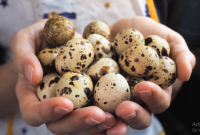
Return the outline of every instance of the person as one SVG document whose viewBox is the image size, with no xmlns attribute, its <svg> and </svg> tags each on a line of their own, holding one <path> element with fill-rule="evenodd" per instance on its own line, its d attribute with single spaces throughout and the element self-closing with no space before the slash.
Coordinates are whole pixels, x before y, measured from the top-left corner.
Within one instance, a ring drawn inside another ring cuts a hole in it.
<svg viewBox="0 0 200 135">
<path fill-rule="evenodd" d="M 148 109 L 146 109 L 133 102 L 127 101 L 120 104 L 116 110 L 116 113 L 119 118 L 116 119 L 113 115 L 109 114 L 94 106 L 82 108 L 73 111 L 73 105 L 71 101 L 67 99 L 59 97 L 50 99 L 40 103 L 35 94 L 36 85 L 42 80 L 42 69 L 40 63 L 35 55 L 38 51 L 47 46 L 47 43 L 44 39 L 42 31 L 44 24 L 46 20 L 36 21 L 42 18 L 50 17 L 54 15 L 63 15 L 68 17 L 74 22 L 77 32 L 82 33 L 85 25 L 94 20 L 100 20 L 108 23 L 111 31 L 111 41 L 120 30 L 127 28 L 134 28 L 139 30 L 145 37 L 152 34 L 158 35 L 166 39 L 169 43 L 172 49 L 171 56 L 173 60 L 177 63 L 179 81 L 187 81 L 195 64 L 195 59 L 193 55 L 189 50 L 183 38 L 179 34 L 165 26 L 157 23 L 158 19 L 153 12 L 156 9 L 149 13 L 147 6 L 146 0 L 142 1 L 131 1 L 123 2 L 119 0 L 112 2 L 106 0 L 93 2 L 88 4 L 88 1 L 84 1 L 78 0 L 74 1 L 70 0 L 66 1 L 60 0 L 48 0 L 46 1 L 36 1 L 32 2 L 28 1 L 19 3 L 19 1 L 4 1 L 0 14 L 3 18 L 0 22 L 1 31 L 0 34 L 0 43 L 5 46 L 9 46 L 9 42 L 12 36 L 11 45 L 13 55 L 13 59 L 0 67 L 1 76 L 0 111 L 1 117 L 10 114 L 9 117 L 1 118 L 0 124 L 2 134 L 12 134 L 12 130 L 16 134 L 34 134 L 38 133 L 45 134 L 51 134 L 45 127 L 44 123 L 46 123 L 48 129 L 55 134 L 91 134 L 95 133 L 108 134 L 132 134 L 133 132 L 137 134 L 155 134 L 162 133 L 162 129 L 155 117 L 150 113 L 161 113 L 169 107 L 171 99 L 172 87 L 163 90 L 158 86 L 150 82 L 141 82 L 135 88 L 137 93 L 146 104 Z M 16 9 L 23 14 L 19 20 L 15 13 Z M 18 102 L 22 116 L 19 111 L 11 112 L 17 106 Z M 139 16 L 148 16 L 151 13 L 153 20 L 149 18 Z M 9 20 L 15 19 L 15 25 Z M 16 85 L 16 95 L 13 93 Z M 122 7 L 126 7 L 127 10 L 122 10 Z M 153 130 L 153 124 L 157 128 Z M 11 6 L 10 10 L 6 9 Z M 39 126 L 35 128 L 31 126 Z M 25 124 L 28 123 L 31 127 Z M 9 95 L 7 97 L 3 95 Z M 12 15 L 12 17 L 7 16 Z"/>
</svg>

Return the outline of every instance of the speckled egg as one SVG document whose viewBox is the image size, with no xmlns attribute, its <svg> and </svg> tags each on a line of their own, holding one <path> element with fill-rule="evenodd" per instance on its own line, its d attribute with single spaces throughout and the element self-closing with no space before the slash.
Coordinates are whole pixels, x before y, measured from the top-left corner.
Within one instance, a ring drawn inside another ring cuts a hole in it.
<svg viewBox="0 0 200 135">
<path fill-rule="evenodd" d="M 73 23 L 67 18 L 63 16 L 56 16 L 58 17 L 54 17 L 48 20 L 45 24 L 44 29 L 44 33 L 45 39 L 49 42 L 51 46 L 59 46 L 64 44 L 71 39 L 74 38 L 75 34 L 75 28 Z"/>
<path fill-rule="evenodd" d="M 120 69 L 117 63 L 117 62 L 112 59 L 108 58 L 102 58 L 100 59 L 91 65 L 87 71 L 87 73 L 93 80 L 97 81 L 103 76 L 110 73 L 120 73 Z"/>
<path fill-rule="evenodd" d="M 130 75 L 137 77 L 143 77 L 152 75 L 157 69 L 159 65 L 159 57 L 156 51 L 152 48 L 147 46 L 141 45 L 139 46 L 134 46 L 129 48 L 120 55 L 119 59 L 119 63 L 122 69 Z"/>
<path fill-rule="evenodd" d="M 94 58 L 94 51 L 93 47 L 89 41 L 85 39 L 81 38 L 74 38 L 69 41 L 63 46 L 61 48 L 57 56 L 55 61 L 55 65 L 56 69 L 61 75 L 68 71 L 72 71 L 77 70 L 83 71 L 84 70 L 90 65 Z"/>
<path fill-rule="evenodd" d="M 137 30 L 133 29 L 128 28 L 130 29 L 125 29 L 119 32 L 116 36 L 114 40 L 115 49 L 117 54 L 120 55 L 127 49 L 130 47 L 135 46 L 143 45 L 145 44 L 143 35 Z"/>
<path fill-rule="evenodd" d="M 110 73 L 106 75 L 100 78 L 100 79 L 95 86 L 94 93 L 94 104 L 106 112 L 115 113 L 115 111 L 117 107 L 121 102 L 125 101 L 130 100 L 130 89 L 128 84 L 126 80 L 121 74 L 117 73 Z"/>
<path fill-rule="evenodd" d="M 160 56 L 160 64 L 158 70 L 152 75 L 148 77 L 147 76 L 147 80 L 153 82 L 158 85 L 162 88 L 164 89 L 168 87 L 174 83 L 176 79 L 177 75 L 176 70 L 176 65 L 174 61 L 170 58 L 165 56 Z"/>
<path fill-rule="evenodd" d="M 42 49 L 37 55 L 37 57 L 39 60 L 43 68 L 44 75 L 45 75 L 52 72 L 56 72 L 55 67 L 55 59 L 57 56 L 60 49 L 60 47 L 50 48 L 49 47 Z"/>
<path fill-rule="evenodd" d="M 129 76 L 127 77 L 126 78 L 126 79 L 129 85 L 131 93 L 131 101 L 133 101 L 141 105 L 144 103 L 140 98 L 135 91 L 135 88 L 136 84 L 140 83 L 138 82 L 146 81 L 142 78 L 137 77 Z"/>
<path fill-rule="evenodd" d="M 96 21 L 89 23 L 85 28 L 83 34 L 83 38 L 87 39 L 90 34 L 99 34 L 103 36 L 104 37 L 109 40 L 110 38 L 110 30 L 108 26 L 108 25 L 101 21 Z"/>
<path fill-rule="evenodd" d="M 37 95 L 40 101 L 41 101 L 54 97 L 56 97 L 56 86 L 58 82 L 61 77 L 61 76 L 56 73 L 51 73 L 49 74 L 44 76 L 41 83 L 38 85 L 37 90 Z"/>
<path fill-rule="evenodd" d="M 102 36 L 98 34 L 90 34 L 87 39 L 92 44 L 94 48 L 95 53 L 94 58 L 96 60 L 100 59 L 101 58 L 113 58 L 114 60 L 115 56 L 115 52 L 112 45 L 107 39 Z"/>
<path fill-rule="evenodd" d="M 161 56 L 165 56 L 169 57 L 170 55 L 170 47 L 167 41 L 164 39 L 156 35 L 152 35 L 148 36 L 145 40 L 145 45 L 146 45 L 153 48 L 156 52 L 157 50 L 158 55 Z"/>
<path fill-rule="evenodd" d="M 93 92 L 93 85 L 92 81 L 90 77 L 84 73 L 73 71 L 75 72 L 67 72 L 62 76 L 57 85 L 56 90 L 56 95 L 59 96 L 65 97 L 69 99 L 73 102 L 74 106 L 75 109 L 83 107 L 87 105 L 91 99 Z"/>
</svg>

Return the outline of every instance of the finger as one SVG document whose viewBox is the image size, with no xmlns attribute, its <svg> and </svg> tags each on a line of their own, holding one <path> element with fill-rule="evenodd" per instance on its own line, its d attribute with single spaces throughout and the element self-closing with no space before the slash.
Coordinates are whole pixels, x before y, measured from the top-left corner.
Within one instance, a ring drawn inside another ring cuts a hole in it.
<svg viewBox="0 0 200 135">
<path fill-rule="evenodd" d="M 43 71 L 39 61 L 35 55 L 37 51 L 39 51 L 42 47 L 47 46 L 47 43 L 45 39 L 44 41 L 43 30 L 45 20 L 41 20 L 43 21 L 38 21 L 38 22 L 20 31 L 14 35 L 11 41 L 11 49 L 13 53 L 13 60 L 16 66 L 18 71 L 22 74 L 34 85 L 38 84 L 42 79 L 43 73 Z"/>
<path fill-rule="evenodd" d="M 108 134 L 106 135 L 125 135 L 127 131 L 127 124 L 119 118 L 117 118 L 117 121 L 115 125 L 113 126 L 115 127 L 113 127 L 109 129 L 108 129 L 106 133 Z"/>
<path fill-rule="evenodd" d="M 170 47 L 171 52 L 171 56 L 172 58 L 175 62 L 177 66 L 177 71 L 178 79 L 181 81 L 188 81 L 192 72 L 193 67 L 194 68 L 196 61 L 195 57 L 194 56 L 190 51 L 185 41 L 182 36 L 175 32 L 171 30 L 168 33 L 167 41 L 169 42 L 171 49 Z"/>
<path fill-rule="evenodd" d="M 51 122 L 47 123 L 47 126 L 50 131 L 55 134 L 67 134 L 83 130 L 88 129 L 94 126 L 102 123 L 106 120 L 106 116 L 104 112 L 99 108 L 95 106 L 89 106 L 91 107 L 80 108 L 73 111 L 73 112 L 66 116 L 61 119 L 58 120 L 54 122 Z"/>
<path fill-rule="evenodd" d="M 126 101 L 122 102 L 117 108 L 116 111 L 117 116 L 121 118 L 124 121 L 131 127 L 134 129 L 135 129 L 139 130 L 144 129 L 151 125 L 151 116 L 150 112 L 145 109 L 136 103 L 131 101 Z"/>
<path fill-rule="evenodd" d="M 45 100 L 41 102 L 39 100 L 36 95 L 35 91 L 36 87 L 32 86 L 22 75 L 19 75 L 19 77 L 16 88 L 17 98 L 19 99 L 19 103 L 20 109 L 22 113 L 23 117 L 28 124 L 32 126 L 38 126 L 44 123 L 51 121 L 56 120 L 71 112 L 73 109 L 73 103 L 69 99 L 61 97 L 58 97 Z"/>
<path fill-rule="evenodd" d="M 171 100 L 172 88 L 171 86 L 163 90 L 162 88 L 157 85 L 151 82 L 147 81 L 144 81 L 139 83 L 135 86 L 135 90 L 138 96 L 144 101 L 148 108 L 151 112 L 156 114 L 164 112 L 170 105 Z"/>
<path fill-rule="evenodd" d="M 75 38 L 82 38 L 82 35 L 81 34 L 76 32 L 75 34 Z"/>
<path fill-rule="evenodd" d="M 83 130 L 70 134 L 67 135 L 94 135 L 94 134 L 96 135 L 96 133 L 104 134 L 106 133 L 101 133 L 104 131 L 111 128 L 116 124 L 116 120 L 114 116 L 111 114 L 107 112 L 105 112 L 106 117 L 105 121 L 100 124 L 96 126 L 92 126 L 92 127 L 85 130 Z"/>
</svg>

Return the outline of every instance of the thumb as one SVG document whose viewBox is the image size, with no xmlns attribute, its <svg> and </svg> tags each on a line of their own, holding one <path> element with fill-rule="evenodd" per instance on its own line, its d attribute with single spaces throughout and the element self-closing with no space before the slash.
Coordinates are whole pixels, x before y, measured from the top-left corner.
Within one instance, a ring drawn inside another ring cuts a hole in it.
<svg viewBox="0 0 200 135">
<path fill-rule="evenodd" d="M 26 79 L 34 85 L 36 85 L 42 80 L 43 74 L 43 70 L 41 65 L 36 55 L 35 55 L 37 51 L 38 51 L 45 46 L 46 46 L 46 43 L 43 36 L 43 29 L 45 21 L 39 21 L 34 24 L 16 33 L 13 37 L 11 41 L 11 49 L 13 53 L 13 60 L 18 71 L 19 72 L 24 76 L 26 77 Z"/>
</svg>

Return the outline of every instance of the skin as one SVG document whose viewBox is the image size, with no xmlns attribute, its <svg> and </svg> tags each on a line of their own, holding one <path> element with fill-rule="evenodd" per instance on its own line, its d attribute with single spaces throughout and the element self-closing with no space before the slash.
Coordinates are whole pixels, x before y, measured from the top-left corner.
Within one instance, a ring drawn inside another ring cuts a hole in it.
<svg viewBox="0 0 200 135">
<path fill-rule="evenodd" d="M 140 97 L 146 104 L 146 109 L 133 102 L 129 101 L 122 102 L 116 109 L 116 113 L 119 118 L 116 119 L 113 115 L 103 111 L 97 107 L 93 106 L 78 109 L 72 112 L 73 108 L 72 102 L 66 98 L 58 97 L 46 100 L 43 102 L 39 101 L 36 95 L 36 86 L 42 79 L 42 68 L 35 54 L 40 50 L 48 45 L 43 36 L 42 30 L 46 20 L 41 20 L 15 34 L 11 41 L 11 48 L 14 56 L 13 59 L 15 65 L 18 72 L 18 78 L 16 88 L 16 92 L 19 103 L 20 109 L 24 119 L 29 125 L 36 126 L 46 123 L 49 130 L 56 134 L 81 134 L 81 133 L 105 135 L 105 134 L 112 135 L 122 135 L 126 133 L 127 125 L 129 125 L 135 129 L 143 129 L 151 125 L 151 113 L 160 113 L 166 110 L 170 106 L 172 91 L 172 85 L 166 89 L 162 89 L 153 83 L 147 81 L 139 83 L 135 86 L 135 90 Z M 178 73 L 178 79 L 182 82 L 189 80 L 193 68 L 195 64 L 195 57 L 189 50 L 183 38 L 179 34 L 164 26 L 153 21 L 152 19 L 144 17 L 137 17 L 133 18 L 126 18 L 108 26 L 111 28 L 111 40 L 113 40 L 116 34 L 125 28 L 134 28 L 140 31 L 145 37 L 152 34 L 158 35 L 164 38 L 169 42 L 171 49 L 171 58 L 177 63 Z M 106 128 L 100 130 L 101 124 L 106 125 Z M 91 122 L 91 118 L 96 121 Z M 90 123 L 88 124 L 88 119 L 90 119 Z"/>
</svg>

